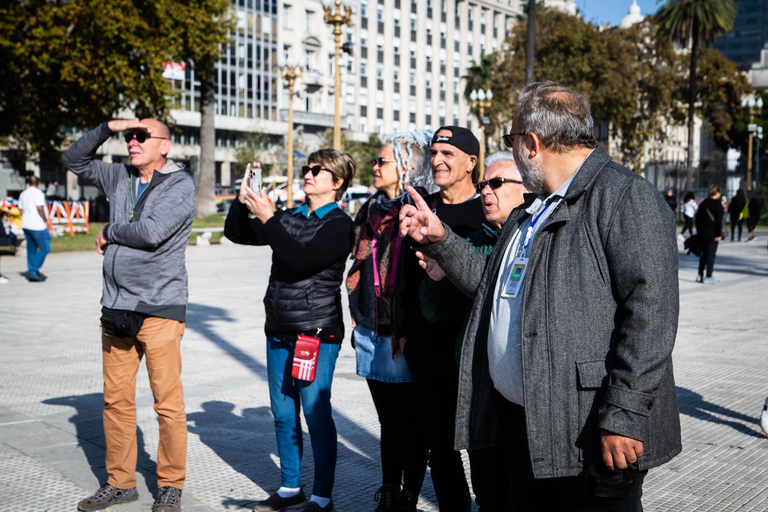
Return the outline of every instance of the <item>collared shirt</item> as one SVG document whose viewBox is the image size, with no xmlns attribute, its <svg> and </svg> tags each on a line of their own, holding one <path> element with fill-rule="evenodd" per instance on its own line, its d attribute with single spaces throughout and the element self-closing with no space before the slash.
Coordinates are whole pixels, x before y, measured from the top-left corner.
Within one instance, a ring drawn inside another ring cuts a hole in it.
<svg viewBox="0 0 768 512">
<path fill-rule="evenodd" d="M 513 266 L 513 261 L 518 257 L 529 257 L 533 241 L 537 233 L 560 204 L 566 195 L 571 184 L 582 165 L 553 193 L 548 196 L 541 195 L 525 210 L 529 215 L 528 219 L 522 223 L 506 248 L 495 289 L 494 302 L 491 313 L 488 334 L 488 354 L 490 375 L 496 389 L 508 400 L 519 405 L 524 405 L 521 339 L 523 306 L 525 282 L 529 280 L 529 276 L 524 276 L 516 298 L 509 298 L 501 296 Z M 523 247 L 526 234 L 533 219 L 536 219 L 527 247 Z"/>
<path fill-rule="evenodd" d="M 324 205 L 314 210 L 310 214 L 309 211 L 308 205 L 306 202 L 294 209 L 294 211 L 290 214 L 296 216 L 294 215 L 302 214 L 305 218 L 309 219 L 311 215 L 315 215 L 316 217 L 321 219 L 331 211 L 336 208 L 338 208 L 338 202 L 331 202 Z"/>
</svg>

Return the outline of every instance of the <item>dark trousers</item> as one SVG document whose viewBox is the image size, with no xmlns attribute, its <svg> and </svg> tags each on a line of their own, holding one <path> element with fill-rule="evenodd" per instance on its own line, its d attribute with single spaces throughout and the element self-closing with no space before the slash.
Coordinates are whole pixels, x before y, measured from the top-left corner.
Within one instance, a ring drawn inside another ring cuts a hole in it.
<svg viewBox="0 0 768 512">
<path fill-rule="evenodd" d="M 471 508 L 471 497 L 465 474 L 460 452 L 454 449 L 454 430 L 458 385 L 458 368 L 453 353 L 453 345 L 446 343 L 434 343 L 424 342 L 421 339 L 407 342 L 404 353 L 413 379 L 419 416 L 424 434 L 429 450 L 429 465 L 440 512 L 468 512 Z"/>
<path fill-rule="evenodd" d="M 511 483 L 513 506 L 514 512 L 542 511 L 601 512 L 642 512 L 642 484 L 647 471 L 640 471 L 626 496 L 619 498 L 607 498 L 593 496 L 597 481 L 586 472 L 582 475 L 574 477 L 534 479 L 526 431 L 524 408 L 506 401 L 502 413 L 505 431 L 509 434 L 505 446 L 506 465 Z"/>
<path fill-rule="evenodd" d="M 687 230 L 690 236 L 694 235 L 693 234 L 693 227 L 694 219 L 693 217 L 689 217 L 684 215 L 684 221 L 685 223 L 681 232 L 681 235 L 684 235 Z"/>
<path fill-rule="evenodd" d="M 428 449 L 423 437 L 420 423 L 418 419 L 413 383 L 388 383 L 366 378 L 377 413 L 381 429 L 381 446 L 382 482 L 399 487 L 402 479 L 404 488 L 417 496 L 420 492 L 426 472 Z"/>
<path fill-rule="evenodd" d="M 706 267 L 706 277 L 712 277 L 715 261 L 716 252 L 718 247 L 718 241 L 710 240 L 703 244 L 703 251 L 700 257 L 698 275 L 703 275 Z"/>
<path fill-rule="evenodd" d="M 738 241 L 740 241 L 742 236 L 743 226 L 744 222 L 742 218 L 741 220 L 731 221 L 731 241 L 735 240 L 734 239 L 735 229 L 738 225 Z"/>
<path fill-rule="evenodd" d="M 470 466 L 472 486 L 480 512 L 500 512 L 512 510 L 512 504 L 510 484 L 510 480 L 503 468 L 505 467 L 504 449 L 500 447 L 468 450 Z"/>
</svg>

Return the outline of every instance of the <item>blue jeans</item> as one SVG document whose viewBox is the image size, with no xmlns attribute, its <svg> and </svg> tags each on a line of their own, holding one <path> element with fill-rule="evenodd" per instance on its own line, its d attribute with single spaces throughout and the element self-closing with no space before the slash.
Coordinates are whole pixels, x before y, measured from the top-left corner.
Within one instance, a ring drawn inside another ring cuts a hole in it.
<svg viewBox="0 0 768 512">
<path fill-rule="evenodd" d="M 331 400 L 332 377 L 341 345 L 321 343 L 315 380 L 311 383 L 293 379 L 291 373 L 295 343 L 281 340 L 272 336 L 267 336 L 267 363 L 271 408 L 274 418 L 283 487 L 296 488 L 301 487 L 301 462 L 303 451 L 303 442 L 300 415 L 300 408 L 302 404 L 314 455 L 314 481 L 312 493 L 317 496 L 330 498 L 335 478 L 335 470 L 337 455 L 337 431 L 332 417 Z"/>
<path fill-rule="evenodd" d="M 31 275 L 37 274 L 42 266 L 45 259 L 50 250 L 50 245 L 51 237 L 48 230 L 33 230 L 23 229 L 26 238 L 28 270 Z"/>
</svg>

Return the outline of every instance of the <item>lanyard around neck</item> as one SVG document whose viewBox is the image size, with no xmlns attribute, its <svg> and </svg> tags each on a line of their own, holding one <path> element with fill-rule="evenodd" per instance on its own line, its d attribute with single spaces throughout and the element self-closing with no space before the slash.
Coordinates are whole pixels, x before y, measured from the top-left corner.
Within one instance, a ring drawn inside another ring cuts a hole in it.
<svg viewBox="0 0 768 512">
<path fill-rule="evenodd" d="M 526 235 L 520 253 L 525 254 L 527 250 L 534 231 L 535 226 L 539 220 L 549 207 L 551 203 L 547 203 L 540 213 L 539 213 L 529 225 L 527 229 Z"/>
<path fill-rule="evenodd" d="M 399 258 L 402 241 L 402 237 L 398 233 L 395 244 L 395 252 L 394 254 L 392 268 L 390 272 L 389 287 L 390 292 L 394 289 Z M 372 242 L 372 251 L 374 275 L 374 285 L 376 297 L 381 296 L 381 286 L 377 260 L 377 239 L 374 235 Z"/>
</svg>

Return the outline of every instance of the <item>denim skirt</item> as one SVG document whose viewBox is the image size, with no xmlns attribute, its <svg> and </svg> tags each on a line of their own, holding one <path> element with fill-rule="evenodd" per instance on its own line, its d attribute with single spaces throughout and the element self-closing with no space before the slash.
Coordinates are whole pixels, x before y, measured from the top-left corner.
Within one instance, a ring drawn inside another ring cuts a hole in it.
<svg viewBox="0 0 768 512">
<path fill-rule="evenodd" d="M 402 351 L 398 351 L 393 359 L 392 354 L 391 336 L 379 336 L 372 330 L 359 325 L 353 331 L 353 338 L 356 354 L 357 374 L 362 377 L 388 383 L 402 383 L 411 381 L 411 376 L 404 357 Z"/>
</svg>

